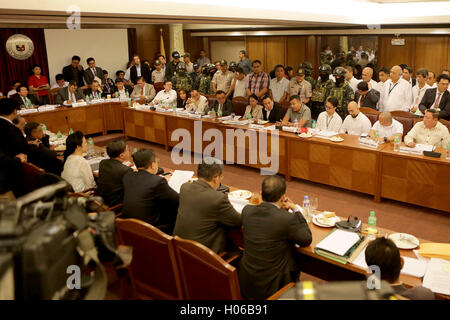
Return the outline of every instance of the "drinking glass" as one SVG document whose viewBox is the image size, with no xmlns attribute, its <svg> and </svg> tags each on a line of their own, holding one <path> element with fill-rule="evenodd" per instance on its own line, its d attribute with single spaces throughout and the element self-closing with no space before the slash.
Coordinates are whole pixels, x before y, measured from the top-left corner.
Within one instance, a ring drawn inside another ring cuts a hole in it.
<svg viewBox="0 0 450 320">
<path fill-rule="evenodd" d="M 312 210 L 312 214 L 316 214 L 316 211 L 318 207 L 318 198 L 313 196 L 314 197 L 310 197 L 310 206 Z"/>
</svg>

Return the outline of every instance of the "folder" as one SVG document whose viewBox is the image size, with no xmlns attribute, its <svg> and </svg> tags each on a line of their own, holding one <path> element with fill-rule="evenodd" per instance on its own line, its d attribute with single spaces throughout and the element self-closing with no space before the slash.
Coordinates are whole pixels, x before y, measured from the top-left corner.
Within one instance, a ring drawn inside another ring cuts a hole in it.
<svg viewBox="0 0 450 320">
<path fill-rule="evenodd" d="M 435 258 L 447 260 L 450 260 L 450 243 L 421 243 L 418 252 L 421 256 L 428 258 Z"/>
</svg>

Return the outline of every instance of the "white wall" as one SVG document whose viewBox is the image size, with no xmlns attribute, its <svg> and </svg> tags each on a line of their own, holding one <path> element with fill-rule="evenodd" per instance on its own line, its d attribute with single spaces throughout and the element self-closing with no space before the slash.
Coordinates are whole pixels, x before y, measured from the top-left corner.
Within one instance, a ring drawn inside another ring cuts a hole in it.
<svg viewBox="0 0 450 320">
<path fill-rule="evenodd" d="M 228 64 L 232 61 L 237 63 L 239 60 L 239 50 L 246 50 L 246 45 L 245 41 L 210 41 L 211 59 L 211 64 L 215 61 L 223 59 L 227 60 Z"/>
<path fill-rule="evenodd" d="M 44 29 L 49 69 L 49 79 L 51 84 L 55 83 L 55 75 L 62 72 L 63 67 L 70 64 L 72 55 L 78 55 L 81 59 L 80 64 L 85 68 L 87 67 L 86 58 L 93 57 L 96 61 L 96 65 L 108 71 L 111 78 L 115 80 L 115 73 L 118 69 L 126 71 L 126 65 L 128 61 L 128 38 L 126 29 L 82 29 L 78 30 L 60 29 Z"/>
</svg>

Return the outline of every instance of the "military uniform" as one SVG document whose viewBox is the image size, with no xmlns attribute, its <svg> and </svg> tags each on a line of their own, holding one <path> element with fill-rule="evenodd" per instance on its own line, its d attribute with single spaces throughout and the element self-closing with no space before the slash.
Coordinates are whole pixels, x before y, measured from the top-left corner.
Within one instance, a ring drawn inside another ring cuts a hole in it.
<svg viewBox="0 0 450 320">
<path fill-rule="evenodd" d="M 312 105 L 312 109 L 313 117 L 315 117 L 319 115 L 322 111 L 325 111 L 325 105 L 326 101 L 325 99 L 329 94 L 334 85 L 334 82 L 330 79 L 324 82 L 323 83 L 320 77 L 317 81 L 312 93 L 311 99 Z"/>
<path fill-rule="evenodd" d="M 210 95 L 213 94 L 211 79 L 212 78 L 208 75 L 201 74 L 198 84 L 198 91 L 206 95 Z"/>
<path fill-rule="evenodd" d="M 181 90 L 185 90 L 186 92 L 190 92 L 193 88 L 193 83 L 192 78 L 187 75 L 185 74 L 187 73 L 177 73 L 176 75 L 172 77 L 172 85 L 173 83 L 174 90 L 178 91 Z"/>
<path fill-rule="evenodd" d="M 348 114 L 349 114 L 347 109 L 348 103 L 354 100 L 354 93 L 352 89 L 347 82 L 344 82 L 343 85 L 339 86 L 336 85 L 331 88 L 330 92 L 326 98 L 325 101 L 330 97 L 335 97 L 338 101 L 338 106 L 336 110 L 336 112 L 340 115 L 342 119 L 345 119 Z"/>
<path fill-rule="evenodd" d="M 303 81 L 299 83 L 295 77 L 294 78 L 290 80 L 289 88 L 289 92 L 290 96 L 297 95 L 299 95 L 302 101 L 303 102 L 306 98 L 310 98 L 312 94 L 311 84 L 308 81 L 304 80 Z"/>
<path fill-rule="evenodd" d="M 169 63 L 166 64 L 165 76 L 167 80 L 172 79 L 174 75 L 175 76 L 177 69 L 177 68 L 180 63 L 180 61 L 176 62 L 178 63 L 173 63 L 176 61 L 174 60 Z M 181 58 L 180 57 L 180 54 L 176 51 L 175 50 L 172 54 L 172 58 L 177 59 Z"/>
</svg>

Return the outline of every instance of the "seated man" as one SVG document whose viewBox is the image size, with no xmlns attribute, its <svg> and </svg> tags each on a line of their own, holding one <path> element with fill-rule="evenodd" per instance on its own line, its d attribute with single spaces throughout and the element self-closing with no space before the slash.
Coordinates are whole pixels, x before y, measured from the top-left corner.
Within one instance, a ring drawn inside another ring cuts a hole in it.
<svg viewBox="0 0 450 320">
<path fill-rule="evenodd" d="M 49 136 L 44 134 L 42 129 L 42 125 L 36 122 L 30 122 L 25 125 L 24 130 L 28 144 L 28 162 L 32 163 L 48 172 L 52 173 L 56 175 L 61 175 L 63 168 L 63 164 L 62 160 L 58 158 L 58 155 L 56 151 L 50 149 Z"/>
<path fill-rule="evenodd" d="M 263 120 L 269 121 L 271 123 L 275 123 L 282 120 L 284 116 L 284 112 L 283 109 L 279 103 L 274 102 L 273 98 L 270 95 L 266 94 L 263 98 L 262 100 L 264 107 L 262 111 L 263 113 Z"/>
<path fill-rule="evenodd" d="M 262 184 L 262 203 L 256 206 L 248 205 L 242 210 L 242 222 L 244 231 L 245 251 L 240 264 L 239 279 L 241 292 L 243 296 L 249 299 L 266 299 L 287 284 L 298 280 L 300 272 L 296 256 L 295 244 L 302 246 L 309 246 L 312 241 L 312 235 L 307 223 L 296 205 L 286 197 L 286 181 L 280 176 L 273 175 L 265 178 Z M 288 212 L 290 208 L 292 213 Z"/>
<path fill-rule="evenodd" d="M 207 108 L 206 112 L 211 114 L 213 110 L 215 114 L 216 114 L 220 116 L 228 116 L 235 111 L 234 110 L 231 100 L 228 100 L 225 95 L 225 92 L 221 90 L 218 90 L 215 95 L 217 100 L 215 101 L 214 102 L 212 106 Z"/>
<path fill-rule="evenodd" d="M 158 93 L 153 100 L 149 105 L 152 106 L 156 104 L 157 105 L 168 108 L 172 108 L 177 106 L 177 95 L 176 91 L 172 89 L 172 83 L 170 80 L 166 80 L 165 82 L 164 80 L 164 90 L 159 91 Z"/>
<path fill-rule="evenodd" d="M 208 247 L 215 252 L 218 253 L 225 250 L 227 246 L 226 227 L 241 227 L 241 216 L 232 206 L 226 194 L 217 190 L 223 178 L 223 165 L 220 160 L 212 158 L 205 158 L 198 166 L 197 174 L 199 179 L 191 183 L 186 183 L 181 186 L 180 193 L 180 204 L 174 234 L 182 238 L 196 241 Z"/>
<path fill-rule="evenodd" d="M 110 159 L 102 160 L 99 165 L 98 192 L 101 197 L 103 197 L 105 204 L 111 207 L 123 202 L 124 191 L 123 182 L 123 178 L 126 173 L 134 171 L 130 167 L 124 164 L 124 162 L 129 161 L 131 156 L 127 145 L 124 139 L 118 138 L 120 139 L 115 139 L 109 142 L 107 146 L 107 153 Z"/>
<path fill-rule="evenodd" d="M 400 273 L 404 265 L 404 261 L 400 254 L 399 250 L 393 241 L 384 237 L 380 237 L 370 242 L 365 251 L 365 259 L 368 266 L 377 266 L 380 268 L 381 280 L 384 280 L 390 283 L 394 291 L 399 295 L 412 300 L 434 300 L 434 293 L 430 290 L 421 286 L 415 287 L 408 289 L 404 287 L 399 279 Z"/>
<path fill-rule="evenodd" d="M 19 105 L 22 109 L 25 108 L 31 108 L 34 106 L 38 105 L 36 95 L 32 94 L 29 94 L 29 92 L 27 86 L 23 85 L 19 85 L 16 89 L 17 93 L 11 96 L 12 99 L 16 100 Z"/>
<path fill-rule="evenodd" d="M 379 120 L 375 123 L 370 131 L 370 137 L 375 140 L 377 132 L 378 134 L 378 142 L 390 142 L 394 141 L 396 136 L 398 136 L 400 142 L 403 134 L 403 125 L 398 121 L 392 118 L 391 112 L 384 112 L 379 115 Z"/>
<path fill-rule="evenodd" d="M 65 80 L 63 74 L 57 74 L 55 77 L 56 83 L 51 86 L 51 89 L 60 89 L 68 86 L 69 83 L 66 81 Z"/>
<path fill-rule="evenodd" d="M 146 222 L 160 229 L 168 234 L 172 234 L 176 218 L 179 201 L 179 195 L 168 184 L 166 179 L 155 174 L 158 172 L 158 164 L 159 160 L 152 149 L 141 149 L 132 155 L 135 164 L 138 170 L 137 172 L 127 172 L 123 178 L 124 193 L 123 202 L 123 214 L 124 218 L 135 218 Z"/>
<path fill-rule="evenodd" d="M 407 134 L 404 139 L 405 144 L 409 147 L 414 147 L 418 144 L 425 144 L 432 145 L 435 147 L 439 147 L 446 148 L 447 144 L 450 139 L 450 135 L 447 128 L 443 124 L 439 122 L 439 114 L 436 110 L 432 109 L 427 109 L 424 116 L 423 121 L 416 123 L 412 129 Z"/>
<path fill-rule="evenodd" d="M 145 79 L 142 76 L 137 78 L 137 85 L 134 86 L 134 90 L 131 94 L 131 98 L 136 98 L 145 99 L 145 101 L 150 101 L 154 99 L 156 95 L 156 92 L 152 84 L 146 83 Z"/>
<path fill-rule="evenodd" d="M 190 111 L 194 111 L 196 113 L 200 114 L 204 114 L 206 109 L 208 108 L 208 101 L 206 97 L 202 95 L 201 96 L 197 90 L 192 90 L 191 93 L 191 97 L 187 100 L 186 110 Z"/>
<path fill-rule="evenodd" d="M 362 81 L 357 84 L 357 90 L 355 93 L 355 100 L 359 106 L 360 107 L 366 107 L 371 108 L 375 110 L 377 109 L 377 105 L 380 98 L 380 94 L 377 90 L 373 89 L 369 89 L 368 83 L 364 81 Z"/>
<path fill-rule="evenodd" d="M 343 123 L 339 132 L 348 134 L 353 135 L 369 134 L 372 126 L 370 120 L 360 111 L 358 106 L 356 102 L 352 101 L 348 105 L 347 110 L 348 108 L 349 115 L 345 119 Z"/>
<path fill-rule="evenodd" d="M 94 80 L 91 83 L 91 87 L 85 90 L 85 94 L 86 96 L 90 96 L 94 99 L 100 99 L 103 97 L 103 93 L 101 89 L 101 86 L 99 82 L 100 81 Z"/>
<path fill-rule="evenodd" d="M 129 98 L 133 89 L 129 86 L 125 85 L 123 79 L 119 78 L 118 77 L 115 81 L 115 85 L 114 90 L 115 88 L 115 93 L 114 93 L 117 98 L 126 99 L 127 97 L 127 92 Z"/>
<path fill-rule="evenodd" d="M 56 99 L 56 104 L 64 104 L 69 105 L 76 102 L 83 102 L 85 98 L 84 94 L 80 88 L 79 89 L 77 83 L 75 80 L 71 80 L 68 86 L 59 90 Z"/>
<path fill-rule="evenodd" d="M 298 127 L 311 127 L 311 114 L 310 110 L 301 100 L 300 96 L 296 95 L 290 96 L 290 107 L 287 111 L 283 119 L 282 124 L 284 126 L 293 126 L 296 121 L 298 121 Z"/>
<path fill-rule="evenodd" d="M 333 97 L 329 97 L 326 102 L 326 110 L 320 113 L 318 117 L 317 124 L 316 128 L 322 131 L 323 130 L 328 131 L 339 132 L 342 125 L 342 119 L 336 111 L 338 106 L 338 102 L 337 98 Z"/>
<path fill-rule="evenodd" d="M 440 74 L 437 79 L 437 88 L 431 88 L 426 90 L 422 99 L 419 105 L 419 109 L 423 114 L 426 110 L 433 109 L 439 109 L 439 117 L 450 121 L 450 93 L 448 92 L 450 77 L 444 74 Z"/>
</svg>

